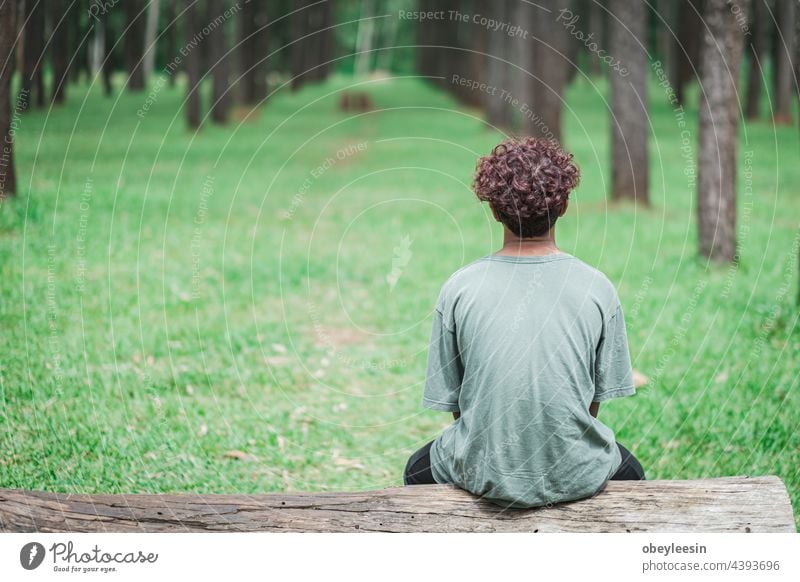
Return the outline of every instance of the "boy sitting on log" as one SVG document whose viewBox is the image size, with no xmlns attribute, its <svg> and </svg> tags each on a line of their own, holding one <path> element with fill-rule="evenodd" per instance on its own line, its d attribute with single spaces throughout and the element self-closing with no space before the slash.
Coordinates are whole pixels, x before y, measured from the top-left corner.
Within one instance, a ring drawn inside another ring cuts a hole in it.
<svg viewBox="0 0 800 582">
<path fill-rule="evenodd" d="M 479 160 L 473 186 L 478 199 L 488 202 L 495 219 L 504 225 L 504 244 L 501 250 L 472 262 L 452 275 L 442 288 L 435 308 L 423 405 L 431 409 L 452 412 L 456 422 L 410 457 L 404 473 L 405 485 L 449 483 L 508 507 L 534 507 L 588 497 L 600 492 L 609 479 L 645 479 L 641 465 L 629 451 L 615 441 L 614 432 L 597 418 L 600 402 L 635 393 L 622 308 L 614 286 L 602 273 L 556 247 L 555 223 L 567 211 L 569 194 L 579 183 L 579 170 L 571 156 L 553 141 L 529 138 L 505 141 Z"/>
</svg>

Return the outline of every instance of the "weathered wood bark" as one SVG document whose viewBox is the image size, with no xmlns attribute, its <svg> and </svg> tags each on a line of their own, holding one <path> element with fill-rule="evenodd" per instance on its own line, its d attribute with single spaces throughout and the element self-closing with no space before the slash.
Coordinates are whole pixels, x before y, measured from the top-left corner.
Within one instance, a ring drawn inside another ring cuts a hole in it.
<svg viewBox="0 0 800 582">
<path fill-rule="evenodd" d="M 187 124 L 190 129 L 198 129 L 200 125 L 200 91 L 201 69 L 201 54 L 198 48 L 189 49 L 185 59 L 185 64 L 187 76 L 186 114 Z M 186 9 L 184 15 L 185 24 L 186 46 L 191 47 L 194 38 L 198 31 L 199 25 L 198 10 L 196 0 L 186 0 Z"/>
<path fill-rule="evenodd" d="M 795 33 L 795 13 L 797 0 L 777 0 L 776 5 L 777 33 L 774 43 L 774 93 L 775 97 L 774 120 L 775 124 L 792 124 L 792 113 L 791 108 L 792 98 L 796 90 L 796 82 L 794 78 L 792 61 L 794 53 Z"/>
<path fill-rule="evenodd" d="M 716 262 L 733 262 L 736 254 L 736 165 L 738 142 L 738 121 L 739 105 L 737 95 L 737 85 L 744 42 L 744 32 L 726 0 L 706 0 L 705 21 L 707 29 L 703 36 L 701 56 L 701 88 L 699 124 L 698 165 L 698 183 L 697 192 L 700 254 Z M 742 10 L 747 11 L 748 0 L 739 1 Z"/>
<path fill-rule="evenodd" d="M 610 12 L 615 16 L 610 19 L 610 54 L 617 55 L 620 65 L 619 70 L 609 70 L 611 83 L 612 165 L 611 199 L 626 199 L 647 205 L 649 201 L 648 190 L 649 161 L 648 148 L 649 124 L 647 90 L 647 6 L 644 0 L 610 0 Z"/>
<path fill-rule="evenodd" d="M 555 0 L 545 0 L 536 2 L 533 31 L 533 62 L 534 78 L 532 78 L 529 97 L 533 107 L 533 115 L 524 115 L 526 132 L 533 136 L 561 141 L 561 115 L 563 107 L 563 95 L 569 76 L 570 64 L 568 58 L 573 38 L 563 24 L 556 21 L 565 3 Z"/>
<path fill-rule="evenodd" d="M 128 89 L 132 91 L 142 91 L 145 86 L 145 80 L 143 63 L 144 49 L 144 42 L 145 6 L 143 0 L 126 0 L 124 4 L 126 20 L 126 29 L 124 37 L 125 53 L 125 64 L 129 76 Z"/>
<path fill-rule="evenodd" d="M 209 63 L 211 68 L 212 82 L 212 93 L 210 109 L 211 118 L 214 123 L 223 124 L 227 121 L 228 110 L 230 105 L 230 75 L 226 24 L 222 19 L 226 9 L 226 4 L 224 0 L 208 0 L 207 9 L 206 26 L 217 25 L 209 35 Z"/>
<path fill-rule="evenodd" d="M 762 90 L 762 86 L 764 82 L 763 70 L 767 37 L 770 21 L 766 8 L 766 0 L 752 0 L 750 24 L 751 32 L 749 39 L 749 63 L 745 112 L 745 117 L 749 120 L 757 119 L 760 115 L 760 105 Z"/>
<path fill-rule="evenodd" d="M 23 68 L 21 82 L 22 93 L 26 96 L 28 106 L 34 105 L 43 108 L 45 99 L 44 90 L 44 79 L 43 70 L 45 62 L 45 11 L 47 7 L 44 2 L 36 0 L 25 0 L 23 51 Z M 28 108 L 24 106 L 23 111 Z"/>
<path fill-rule="evenodd" d="M 444 485 L 425 485 L 364 492 L 249 495 L 69 495 L 0 489 L 0 532 L 193 532 L 212 531 L 235 532 L 680 532 L 795 532 L 794 516 L 786 489 L 779 477 L 761 477 L 736 477 L 690 481 L 610 481 L 603 492 L 592 498 L 538 509 L 510 510 L 485 502 L 459 489 Z"/>
<path fill-rule="evenodd" d="M 68 75 L 68 65 L 70 53 L 69 38 L 69 27 L 71 23 L 71 16 L 70 9 L 78 9 L 72 6 L 71 0 L 51 0 L 51 4 L 55 5 L 54 17 L 52 23 L 54 29 L 52 33 L 52 64 L 53 70 L 52 103 L 57 104 L 62 104 L 65 98 Z"/>
<path fill-rule="evenodd" d="M 246 105 L 253 105 L 261 103 L 267 97 L 266 70 L 266 58 L 268 54 L 268 25 L 267 2 L 263 0 L 253 0 L 243 5 L 238 20 L 240 41 L 237 50 L 241 76 L 237 93 L 242 103 Z"/>
<path fill-rule="evenodd" d="M 11 124 L 12 120 L 11 78 L 14 70 L 14 51 L 17 40 L 16 7 L 17 2 L 0 2 L 0 204 L 15 194 L 17 189 L 14 159 L 14 142 Z"/>
</svg>

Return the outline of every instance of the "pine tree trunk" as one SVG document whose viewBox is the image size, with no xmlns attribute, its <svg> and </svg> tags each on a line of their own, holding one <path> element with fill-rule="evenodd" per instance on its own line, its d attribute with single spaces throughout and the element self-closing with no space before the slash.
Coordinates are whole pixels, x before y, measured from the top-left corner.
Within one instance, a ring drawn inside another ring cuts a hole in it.
<svg viewBox="0 0 800 582">
<path fill-rule="evenodd" d="M 45 98 L 44 91 L 43 68 L 45 60 L 45 42 L 44 35 L 46 5 L 40 0 L 24 0 L 25 12 L 22 20 L 24 28 L 23 51 L 23 68 L 21 84 L 23 94 L 26 98 L 27 106 L 21 110 L 25 110 L 31 105 L 43 108 Z"/>
<path fill-rule="evenodd" d="M 13 148 L 13 135 L 11 127 L 12 117 L 11 81 L 13 72 L 16 31 L 16 1 L 0 1 L 0 205 L 6 199 L 15 195 L 17 190 Z"/>
<path fill-rule="evenodd" d="M 701 96 L 699 120 L 698 166 L 698 185 L 697 189 L 700 255 L 718 262 L 733 262 L 736 256 L 736 167 L 738 140 L 738 110 L 737 87 L 738 75 L 730 76 L 730 71 L 739 71 L 744 44 L 744 33 L 726 0 L 706 0 L 704 18 L 707 28 L 702 38 L 701 61 Z M 746 15 L 748 0 L 743 0 L 738 4 Z"/>
<path fill-rule="evenodd" d="M 778 33 L 775 39 L 775 65 L 774 86 L 775 102 L 774 123 L 779 124 L 792 124 L 792 119 L 791 103 L 795 90 L 795 81 L 793 73 L 792 58 L 794 53 L 795 31 L 795 13 L 797 0 L 776 0 L 776 14 Z"/>
<path fill-rule="evenodd" d="M 132 91 L 142 91 L 145 87 L 145 81 L 143 64 L 144 48 L 144 28 L 145 14 L 143 0 L 125 0 L 126 31 L 124 36 L 126 69 L 129 76 L 128 89 Z"/>
<path fill-rule="evenodd" d="M 488 32 L 485 26 L 478 26 L 471 22 L 469 24 L 469 31 L 472 37 L 472 51 L 469 55 L 468 60 L 469 79 L 480 84 L 487 82 L 487 76 L 488 60 L 487 56 L 488 50 Z M 485 110 L 487 97 L 484 91 L 465 89 L 465 100 L 472 106 Z M 527 91 L 526 91 L 519 97 L 523 97 Z M 529 74 L 526 78 L 530 78 Z"/>
<path fill-rule="evenodd" d="M 291 38 L 292 42 L 290 49 L 291 72 L 292 78 L 291 83 L 291 87 L 293 91 L 300 89 L 308 80 L 307 65 L 307 55 L 310 47 L 309 38 L 305 36 L 310 32 L 308 29 L 308 15 L 310 0 L 297 0 L 291 7 L 296 11 L 290 16 L 291 21 L 290 25 L 292 30 Z"/>
<path fill-rule="evenodd" d="M 503 97 L 505 92 L 510 91 L 509 80 L 509 67 L 504 61 L 508 59 L 507 49 L 509 45 L 508 36 L 501 30 L 488 32 L 487 80 L 489 87 L 486 102 L 486 112 L 487 122 L 495 127 L 504 127 L 508 125 L 511 117 L 509 108 Z M 507 22 L 509 13 L 509 4 L 505 2 L 496 2 L 491 5 L 491 18 L 499 22 Z"/>
<path fill-rule="evenodd" d="M 268 54 L 268 19 L 266 2 L 262 0 L 253 0 L 243 6 L 238 18 L 240 41 L 237 51 L 241 77 L 237 94 L 244 105 L 255 105 L 261 103 L 267 96 L 265 60 Z"/>
<path fill-rule="evenodd" d="M 533 61 L 532 39 L 530 33 L 526 37 L 517 37 L 512 39 L 510 59 L 515 66 L 511 68 L 511 88 L 514 98 L 521 103 L 527 98 L 529 89 L 531 85 L 534 72 Z M 519 2 L 513 5 L 511 17 L 512 24 L 518 26 L 527 31 L 532 31 L 536 9 L 531 5 L 525 2 Z M 521 112 L 518 105 L 513 113 L 521 122 Z M 526 129 L 524 121 L 521 128 Z"/>
<path fill-rule="evenodd" d="M 115 37 L 115 29 L 112 24 L 110 15 L 107 11 L 101 18 L 103 32 L 104 54 L 102 64 L 102 73 L 103 87 L 105 96 L 111 96 L 113 92 L 112 74 L 116 65 L 116 61 L 114 51 Z"/>
<path fill-rule="evenodd" d="M 657 5 L 658 15 L 655 19 L 657 52 L 663 71 L 670 71 L 674 69 L 675 53 L 675 42 L 674 35 L 676 34 L 677 8 L 674 0 L 659 0 Z"/>
<path fill-rule="evenodd" d="M 160 7 L 160 0 L 151 0 L 146 11 L 146 16 L 144 50 L 144 55 L 142 67 L 145 79 L 149 78 L 152 74 L 155 66 L 156 46 L 158 35 L 158 27 Z"/>
<path fill-rule="evenodd" d="M 563 4 L 555 0 L 543 0 L 536 3 L 534 14 L 533 64 L 534 76 L 532 80 L 528 103 L 532 106 L 532 111 L 524 115 L 526 131 L 533 136 L 561 141 L 561 116 L 563 105 L 563 94 L 567 83 L 570 64 L 565 55 L 569 54 L 569 47 L 572 37 L 562 22 L 556 22 Z"/>
<path fill-rule="evenodd" d="M 175 85 L 181 62 L 182 61 L 176 60 L 182 56 L 177 53 L 177 34 L 180 29 L 180 22 L 178 4 L 177 0 L 167 0 L 166 5 L 166 29 L 164 33 L 165 57 L 168 68 L 168 86 L 172 89 Z"/>
<path fill-rule="evenodd" d="M 334 0 L 327 0 L 324 4 L 320 6 L 320 32 L 318 33 L 320 37 L 319 47 L 320 53 L 318 59 L 319 64 L 317 78 L 322 81 L 327 79 L 332 68 L 332 61 L 335 56 L 335 38 L 332 26 L 334 25 Z"/>
<path fill-rule="evenodd" d="M 464 54 L 460 47 L 460 37 L 459 32 L 461 21 L 448 17 L 449 11 L 461 10 L 461 3 L 457 0 L 439 0 L 437 9 L 443 11 L 445 16 L 443 20 L 437 22 L 438 28 L 438 43 L 442 48 L 438 49 L 439 53 L 436 72 L 437 82 L 442 89 L 458 97 L 459 93 L 457 87 L 453 85 L 452 80 L 454 73 L 463 76 L 465 72 L 463 56 Z M 513 11 L 510 7 L 506 12 L 509 19 L 513 19 Z M 510 42 L 506 49 L 506 58 L 510 59 Z M 510 73 L 511 65 L 507 65 Z"/>
<path fill-rule="evenodd" d="M 699 39 L 705 29 L 702 23 L 703 6 L 704 0 L 678 0 L 679 4 L 678 11 L 677 44 L 675 49 L 676 57 L 674 81 L 674 89 L 677 101 L 681 105 L 685 104 L 685 92 L 687 84 L 695 79 L 698 73 Z"/>
<path fill-rule="evenodd" d="M 89 9 L 86 0 L 76 0 L 69 17 L 69 47 L 78 47 L 81 43 L 86 33 L 83 26 L 82 20 Z M 68 66 L 68 76 L 70 81 L 74 82 L 78 82 L 80 78 L 82 61 L 85 55 L 88 63 L 88 39 L 84 43 L 85 50 L 81 50 L 72 60 L 73 52 L 78 49 L 72 48 L 68 61 L 73 60 Z M 94 22 L 94 16 L 90 16 L 86 17 L 90 24 Z"/>
<path fill-rule="evenodd" d="M 766 8 L 765 0 L 752 0 L 750 24 L 751 34 L 749 38 L 749 63 L 745 112 L 746 119 L 751 120 L 757 119 L 760 115 L 760 104 L 763 81 L 763 73 L 764 59 L 766 55 L 765 46 L 769 23 L 769 18 Z"/>
<path fill-rule="evenodd" d="M 588 17 L 589 29 L 585 35 L 593 34 L 591 42 L 595 43 L 599 49 L 606 49 L 607 45 L 605 32 L 606 24 L 606 11 L 604 7 L 606 0 L 589 0 Z M 600 59 L 596 54 L 593 53 L 588 56 L 589 66 L 589 73 L 594 76 L 599 76 L 602 72 L 602 63 Z"/>
<path fill-rule="evenodd" d="M 374 0 L 361 0 L 362 9 L 358 26 L 355 62 L 355 73 L 362 76 L 368 74 L 371 70 L 371 64 L 373 60 L 373 55 L 372 50 L 374 38 L 375 24 L 375 12 Z M 319 35 L 314 35 L 308 39 L 310 41 Z M 315 51 L 309 50 L 310 54 Z M 312 26 L 311 30 L 315 30 Z"/>
<path fill-rule="evenodd" d="M 201 69 L 201 55 L 198 48 L 188 50 L 185 59 L 185 64 L 188 80 L 187 85 L 186 108 L 187 124 L 190 129 L 198 129 L 200 125 L 200 91 Z M 198 33 L 199 25 L 198 9 L 196 0 L 186 0 L 186 8 L 184 13 L 185 25 L 186 47 L 194 47 L 195 37 Z"/>
<path fill-rule="evenodd" d="M 209 34 L 210 62 L 212 77 L 212 102 L 210 108 L 211 119 L 214 123 L 221 124 L 226 123 L 230 100 L 229 89 L 229 63 L 227 53 L 226 23 L 223 22 Z M 207 4 L 208 9 L 206 22 L 211 23 L 225 13 L 226 7 L 224 0 L 209 0 Z"/>
<path fill-rule="evenodd" d="M 52 45 L 53 49 L 52 54 L 53 77 L 52 94 L 52 102 L 59 105 L 64 102 L 68 77 L 69 41 L 70 8 L 71 0 L 51 0 L 57 15 L 53 20 Z"/>
<path fill-rule="evenodd" d="M 611 198 L 632 200 L 638 203 L 649 204 L 648 189 L 649 160 L 648 153 L 648 143 L 649 129 L 647 103 L 647 22 L 648 10 L 644 0 L 610 0 L 610 11 L 615 16 L 610 18 L 610 36 L 609 53 L 617 56 L 621 68 L 608 70 L 611 83 L 612 141 L 612 167 Z"/>
</svg>

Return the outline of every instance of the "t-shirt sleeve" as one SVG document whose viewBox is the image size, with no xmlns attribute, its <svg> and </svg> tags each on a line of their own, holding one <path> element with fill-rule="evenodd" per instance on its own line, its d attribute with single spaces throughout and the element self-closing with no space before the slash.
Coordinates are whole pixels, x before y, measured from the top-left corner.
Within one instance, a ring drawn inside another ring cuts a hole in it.
<svg viewBox="0 0 800 582">
<path fill-rule="evenodd" d="M 445 411 L 459 411 L 458 402 L 463 374 L 463 366 L 460 357 L 455 329 L 448 326 L 442 313 L 438 307 L 434 313 L 433 324 L 428 357 L 426 379 L 423 397 L 423 406 L 434 410 Z"/>
<path fill-rule="evenodd" d="M 595 390 L 593 402 L 600 402 L 613 398 L 634 395 L 635 390 L 623 312 L 621 307 L 618 303 L 616 308 L 612 315 L 604 321 L 602 333 L 596 352 L 595 365 Z"/>
</svg>

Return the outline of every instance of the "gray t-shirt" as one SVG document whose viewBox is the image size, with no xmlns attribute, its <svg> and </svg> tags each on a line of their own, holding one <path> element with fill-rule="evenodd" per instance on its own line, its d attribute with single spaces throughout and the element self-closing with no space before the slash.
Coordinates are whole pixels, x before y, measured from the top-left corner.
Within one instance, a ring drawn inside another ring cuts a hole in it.
<svg viewBox="0 0 800 582">
<path fill-rule="evenodd" d="M 438 483 L 453 483 L 477 495 L 510 507 L 532 507 L 591 496 L 616 472 L 622 460 L 612 431 L 589 413 L 590 403 L 635 394 L 623 315 L 616 289 L 603 274 L 567 253 L 553 255 L 516 257 L 492 255 L 479 259 L 456 272 L 443 286 L 435 310 L 423 404 L 430 409 L 462 413 L 435 441 L 431 449 L 432 474 Z"/>
</svg>

